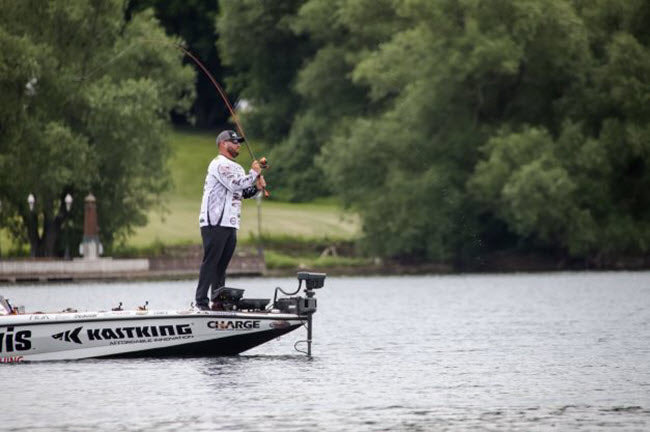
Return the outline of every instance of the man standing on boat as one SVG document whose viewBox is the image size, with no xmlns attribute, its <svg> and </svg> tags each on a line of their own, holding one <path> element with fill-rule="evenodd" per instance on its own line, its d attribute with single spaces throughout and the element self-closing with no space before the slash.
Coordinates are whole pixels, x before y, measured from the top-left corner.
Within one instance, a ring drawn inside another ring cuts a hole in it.
<svg viewBox="0 0 650 432">
<path fill-rule="evenodd" d="M 245 139 L 232 130 L 224 130 L 216 138 L 219 155 L 210 163 L 205 181 L 200 213 L 199 222 L 204 252 L 195 298 L 197 309 L 209 310 L 208 290 L 212 287 L 213 297 L 217 289 L 225 285 L 226 270 L 236 246 L 236 234 L 240 224 L 242 199 L 254 197 L 266 185 L 261 174 L 261 167 L 258 161 L 254 160 L 248 173 L 234 160 L 239 154 L 241 144 Z"/>
</svg>

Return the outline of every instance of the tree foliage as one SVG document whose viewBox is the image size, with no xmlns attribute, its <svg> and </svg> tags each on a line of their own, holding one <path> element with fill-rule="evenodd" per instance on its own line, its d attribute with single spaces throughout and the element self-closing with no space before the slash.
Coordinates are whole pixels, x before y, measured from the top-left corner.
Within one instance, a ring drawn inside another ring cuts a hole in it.
<svg viewBox="0 0 650 432">
<path fill-rule="evenodd" d="M 283 55 L 267 42 L 280 36 L 304 43 L 299 66 L 283 65 L 283 79 L 273 82 L 273 92 L 284 91 L 294 110 L 275 110 L 275 102 L 255 95 L 259 116 L 280 112 L 287 129 L 276 149 L 277 180 L 295 200 L 333 191 L 362 215 L 365 243 L 371 252 L 389 256 L 411 256 L 464 261 L 482 252 L 511 247 L 598 259 L 629 253 L 646 254 L 650 248 L 650 31 L 650 5 L 642 0 L 495 0 L 423 0 L 343 1 L 307 0 L 271 19 L 262 11 L 264 3 L 234 6 L 247 16 L 246 27 L 264 26 L 263 35 L 250 34 L 244 45 L 231 38 L 232 62 L 257 46 L 265 54 L 248 56 L 245 70 L 236 75 L 239 88 L 260 89 L 272 81 L 266 73 L 249 73 L 279 64 L 267 61 L 267 56 Z M 236 34 L 233 28 L 223 27 L 226 36 Z"/>
<path fill-rule="evenodd" d="M 215 78 L 220 82 L 224 79 L 225 69 L 217 52 L 216 45 L 217 36 L 215 28 L 215 20 L 219 7 L 219 1 L 191 0 L 126 0 L 125 13 L 128 21 L 133 14 L 150 8 L 155 11 L 155 15 L 165 29 L 168 35 L 179 37 L 186 43 L 189 50 L 198 57 Z M 184 124 L 191 123 L 200 128 L 213 128 L 226 123 L 230 115 L 225 105 L 215 90 L 213 85 L 205 74 L 201 73 L 196 76 L 195 87 L 195 97 L 188 114 L 178 115 L 172 114 L 172 120 L 178 124 Z M 193 64 L 191 59 L 185 58 L 185 63 Z"/>
<path fill-rule="evenodd" d="M 0 18 L 0 38 L 3 48 L 0 55 L 0 85 L 3 97 L 0 103 L 0 196 L 3 221 L 10 221 L 14 236 L 29 240 L 36 255 L 49 256 L 60 252 L 61 242 L 59 234 L 64 220 L 74 218 L 75 238 L 80 238 L 83 218 L 83 197 L 91 191 L 97 198 L 101 237 L 108 247 L 115 238 L 146 222 L 145 212 L 170 184 L 165 162 L 169 152 L 165 137 L 169 111 L 187 111 L 192 99 L 193 69 L 181 65 L 181 54 L 175 50 L 150 11 L 142 11 L 126 23 L 120 1 L 73 0 L 42 3 L 34 0 L 17 2 L 1 0 L 3 13 Z M 71 214 L 65 211 L 63 199 L 69 192 L 75 199 Z M 35 211 L 30 211 L 26 198 L 31 192 L 36 198 Z M 152 44 L 151 39 L 168 42 Z"/>
<path fill-rule="evenodd" d="M 307 49 L 302 38 L 293 33 L 286 18 L 293 14 L 303 0 L 290 0 L 281 2 L 250 0 L 224 1 L 216 21 L 216 28 L 219 35 L 217 43 L 222 61 L 231 69 L 231 74 L 226 80 L 227 88 L 255 105 L 255 110 L 245 117 L 248 132 L 251 136 L 264 138 L 272 144 L 286 135 L 297 106 L 297 96 L 289 90 Z"/>
</svg>

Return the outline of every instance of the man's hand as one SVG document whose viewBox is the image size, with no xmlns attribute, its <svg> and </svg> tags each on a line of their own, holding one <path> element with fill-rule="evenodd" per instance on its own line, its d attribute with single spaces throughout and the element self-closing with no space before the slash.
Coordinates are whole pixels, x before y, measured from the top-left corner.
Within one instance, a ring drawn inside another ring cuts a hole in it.
<svg viewBox="0 0 650 432">
<path fill-rule="evenodd" d="M 260 163 L 256 160 L 254 160 L 251 165 L 251 169 L 253 170 L 258 174 L 260 174 L 262 169 L 261 168 Z"/>
<path fill-rule="evenodd" d="M 256 186 L 258 190 L 260 190 L 266 187 L 266 183 L 264 178 L 261 174 L 256 181 Z"/>
</svg>

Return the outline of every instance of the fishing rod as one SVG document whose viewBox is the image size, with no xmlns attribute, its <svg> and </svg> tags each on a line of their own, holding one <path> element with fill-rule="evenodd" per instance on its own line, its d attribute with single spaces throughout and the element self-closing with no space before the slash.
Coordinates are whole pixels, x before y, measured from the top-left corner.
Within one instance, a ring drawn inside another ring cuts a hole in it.
<svg viewBox="0 0 650 432">
<path fill-rule="evenodd" d="M 221 86 L 199 59 L 192 53 L 180 44 L 156 40 L 144 40 L 147 41 L 155 41 L 155 42 L 171 44 L 193 60 L 207 76 L 217 90 L 229 111 L 235 123 L 239 133 L 244 138 L 244 142 L 252 161 L 257 160 L 248 142 L 242 126 L 225 92 Z M 268 160 L 263 156 L 258 162 L 263 169 L 268 167 Z M 264 186 L 262 189 L 265 197 L 271 196 Z"/>
<path fill-rule="evenodd" d="M 170 45 L 178 49 L 192 60 L 208 78 L 215 88 L 229 111 L 239 133 L 244 138 L 244 142 L 252 161 L 257 160 L 248 142 L 242 126 L 236 113 L 232 106 L 226 93 L 218 82 L 200 60 L 190 51 L 181 44 L 157 39 L 143 39 L 136 41 L 131 45 L 120 52 L 110 60 L 102 65 L 93 70 L 80 79 L 79 81 L 83 81 L 99 70 L 104 68 L 114 62 L 137 44 L 140 43 L 157 43 L 166 45 Z M 266 157 L 262 157 L 258 161 L 262 169 L 268 168 L 268 162 Z M 262 189 L 265 197 L 270 197 L 269 193 L 264 186 Z"/>
</svg>

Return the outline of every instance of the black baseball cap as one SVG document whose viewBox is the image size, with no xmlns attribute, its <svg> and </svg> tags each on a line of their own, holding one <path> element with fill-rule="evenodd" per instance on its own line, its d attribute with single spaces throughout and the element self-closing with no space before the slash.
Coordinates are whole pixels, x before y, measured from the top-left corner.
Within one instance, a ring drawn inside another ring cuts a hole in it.
<svg viewBox="0 0 650 432">
<path fill-rule="evenodd" d="M 222 141 L 232 141 L 238 143 L 244 142 L 245 138 L 241 136 L 236 132 L 232 130 L 224 130 L 217 135 L 216 141 L 217 145 Z"/>
</svg>

